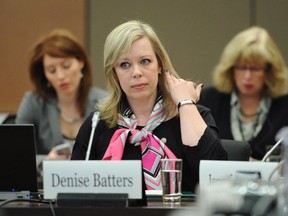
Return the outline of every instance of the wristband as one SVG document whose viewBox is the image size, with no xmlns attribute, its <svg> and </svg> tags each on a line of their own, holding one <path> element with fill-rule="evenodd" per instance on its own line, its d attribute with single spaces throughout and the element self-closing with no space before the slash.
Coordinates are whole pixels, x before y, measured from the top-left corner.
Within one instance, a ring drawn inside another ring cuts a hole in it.
<svg viewBox="0 0 288 216">
<path fill-rule="evenodd" d="M 177 108 L 178 106 L 178 110 L 181 106 L 189 104 L 196 105 L 196 103 L 191 99 L 186 99 L 182 100 L 179 102 Z"/>
</svg>

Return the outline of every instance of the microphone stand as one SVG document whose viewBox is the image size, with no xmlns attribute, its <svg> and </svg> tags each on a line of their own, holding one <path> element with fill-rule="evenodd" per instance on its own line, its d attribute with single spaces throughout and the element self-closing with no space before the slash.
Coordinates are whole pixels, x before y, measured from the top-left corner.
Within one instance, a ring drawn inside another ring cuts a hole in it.
<svg viewBox="0 0 288 216">
<path fill-rule="evenodd" d="M 88 161 L 89 159 L 92 143 L 96 127 L 99 121 L 99 112 L 94 112 L 94 114 L 92 118 L 92 124 L 91 128 L 92 127 L 90 136 L 89 141 L 88 148 L 87 148 L 85 160 Z"/>
</svg>

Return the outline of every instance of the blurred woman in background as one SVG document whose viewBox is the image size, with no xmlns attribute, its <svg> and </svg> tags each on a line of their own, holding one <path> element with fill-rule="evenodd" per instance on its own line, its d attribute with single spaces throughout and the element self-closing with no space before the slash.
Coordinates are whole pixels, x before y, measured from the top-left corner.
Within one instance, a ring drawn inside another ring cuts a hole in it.
<svg viewBox="0 0 288 216">
<path fill-rule="evenodd" d="M 287 109 L 288 105 L 287 86 L 288 72 L 283 58 L 277 46 L 267 31 L 261 27 L 253 26 L 237 34 L 225 47 L 219 62 L 214 71 L 213 77 L 214 85 L 203 89 L 199 103 L 211 109 L 211 112 L 219 129 L 220 137 L 224 139 L 244 140 L 249 142 L 252 150 L 251 159 L 261 160 L 269 148 L 276 143 L 275 136 L 279 129 L 288 124 L 288 114 Z"/>
<path fill-rule="evenodd" d="M 92 86 L 92 73 L 89 60 L 82 46 L 72 33 L 64 29 L 58 29 L 52 31 L 49 35 L 45 36 L 38 41 L 32 50 L 29 66 L 31 80 L 35 88 L 34 92 L 28 92 L 25 94 L 17 114 L 16 123 L 29 123 L 34 124 L 37 134 L 37 154 L 42 154 L 47 155 L 44 159 L 66 159 L 70 158 L 69 145 L 71 150 L 76 136 L 84 118 L 90 113 L 95 111 L 95 106 L 98 100 L 103 98 L 108 95 L 106 91 Z M 68 151 L 64 151 L 54 146 L 65 143 Z"/>
</svg>

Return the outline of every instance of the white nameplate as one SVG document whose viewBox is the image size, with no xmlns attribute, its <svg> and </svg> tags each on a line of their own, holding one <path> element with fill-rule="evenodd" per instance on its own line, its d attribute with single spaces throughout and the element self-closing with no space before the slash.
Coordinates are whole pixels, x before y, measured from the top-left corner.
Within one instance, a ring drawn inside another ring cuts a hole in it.
<svg viewBox="0 0 288 216">
<path fill-rule="evenodd" d="M 142 166 L 140 160 L 130 160 L 104 161 L 100 160 L 92 161 L 67 160 L 59 161 L 48 160 L 43 162 L 43 179 L 44 199 L 56 199 L 58 193 L 119 193 L 117 194 L 123 193 L 128 194 L 129 199 L 142 199 Z"/>
<path fill-rule="evenodd" d="M 232 161 L 210 160 L 201 160 L 200 163 L 199 174 L 199 178 L 200 188 L 205 187 L 209 185 L 218 181 L 224 180 L 233 179 L 238 171 L 248 171 L 259 172 L 261 175 L 261 180 L 268 181 L 270 175 L 277 166 L 279 164 L 276 162 L 264 162 L 242 161 Z M 277 177 L 277 172 L 272 176 L 272 180 Z"/>
</svg>

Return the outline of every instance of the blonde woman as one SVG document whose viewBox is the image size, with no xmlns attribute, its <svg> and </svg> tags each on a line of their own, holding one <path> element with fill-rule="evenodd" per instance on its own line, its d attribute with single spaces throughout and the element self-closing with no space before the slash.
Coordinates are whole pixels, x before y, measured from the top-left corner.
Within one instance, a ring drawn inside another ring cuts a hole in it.
<svg viewBox="0 0 288 216">
<path fill-rule="evenodd" d="M 261 160 L 269 148 L 276 143 L 275 136 L 279 129 L 288 124 L 288 114 L 287 110 L 288 104 L 287 89 L 287 84 L 288 74 L 286 65 L 279 49 L 266 29 L 257 26 L 253 26 L 237 34 L 231 40 L 225 47 L 219 62 L 215 69 L 213 74 L 214 82 L 214 87 L 208 87 L 203 89 L 199 103 L 210 108 L 213 116 L 219 129 L 220 137 L 226 139 L 244 140 L 249 142 L 252 150 L 251 159 Z M 279 150 L 274 152 L 277 156 Z"/>
<path fill-rule="evenodd" d="M 159 162 L 161 158 L 183 158 L 183 172 L 182 191 L 193 191 L 199 180 L 199 163 L 201 159 L 226 159 L 227 155 L 221 144 L 214 121 L 210 113 L 206 108 L 196 105 L 202 88 L 201 83 L 197 86 L 192 82 L 181 79 L 173 68 L 168 55 L 159 39 L 151 26 L 139 21 L 128 21 L 115 28 L 107 37 L 104 48 L 104 68 L 110 98 L 99 104 L 100 120 L 96 128 L 89 159 L 94 160 L 142 160 L 143 170 L 143 190 L 153 190 L 161 189 L 161 179 L 159 171 Z M 72 159 L 79 160 L 85 159 L 91 128 L 92 114 L 83 124 L 77 136 L 72 155 Z"/>
</svg>

